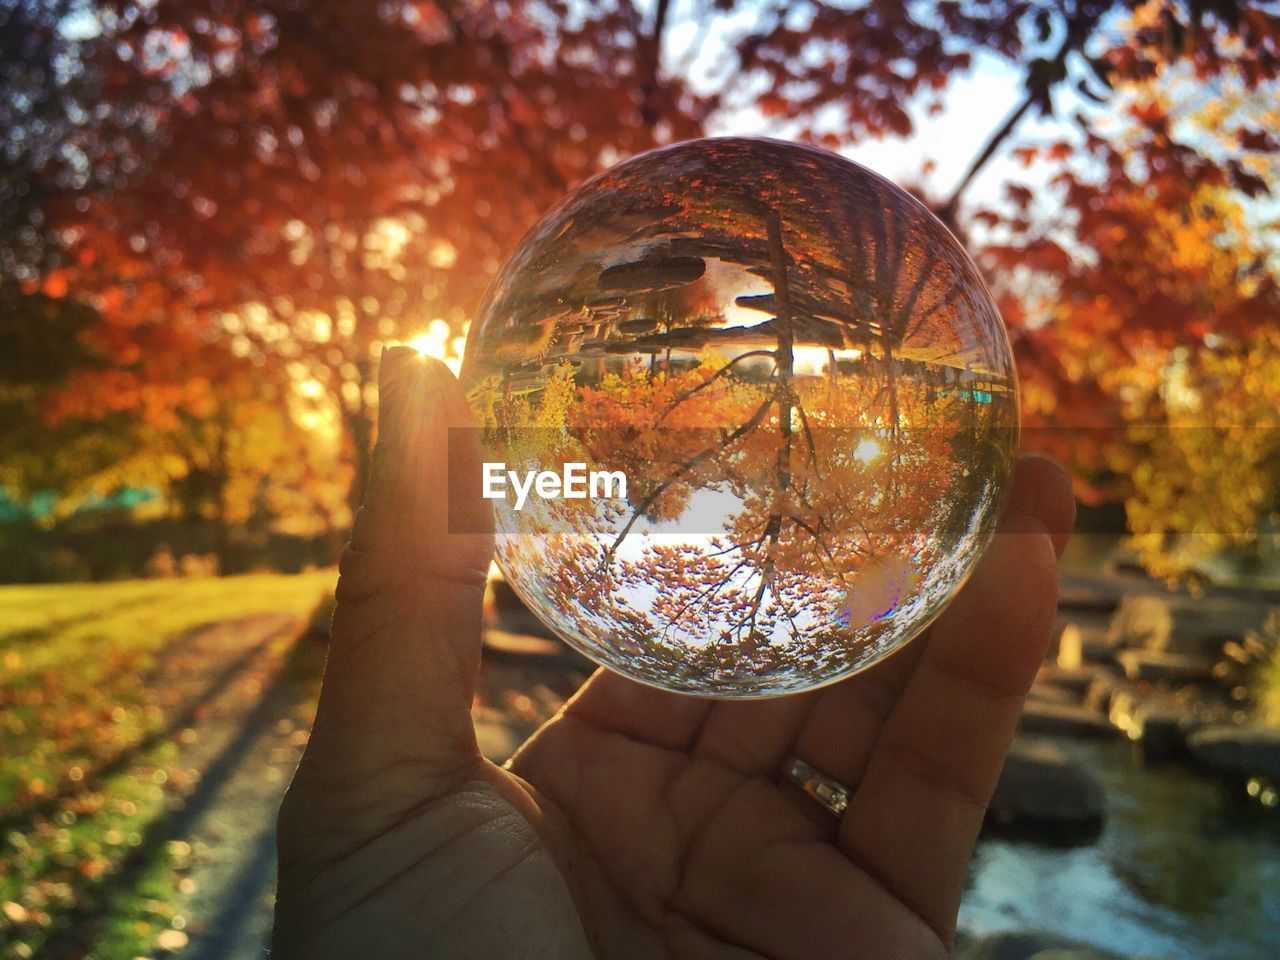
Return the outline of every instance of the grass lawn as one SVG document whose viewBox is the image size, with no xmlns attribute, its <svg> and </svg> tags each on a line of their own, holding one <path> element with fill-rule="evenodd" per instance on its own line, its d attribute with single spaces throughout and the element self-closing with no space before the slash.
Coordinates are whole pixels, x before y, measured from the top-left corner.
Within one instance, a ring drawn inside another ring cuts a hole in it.
<svg viewBox="0 0 1280 960">
<path fill-rule="evenodd" d="M 255 614 L 282 613 L 304 620 L 336 580 L 333 570 L 291 576 L 260 574 L 232 578 L 0 587 L 0 869 L 0 959 L 38 956 L 54 936 L 104 914 L 104 880 L 141 854 L 139 846 L 149 824 L 165 816 L 175 799 L 175 779 L 190 774 L 172 765 L 180 747 L 167 736 L 174 704 L 145 680 L 166 645 L 193 628 Z M 173 891 L 186 851 L 175 842 L 142 869 L 135 869 L 133 889 L 112 891 L 111 919 L 93 933 L 97 960 L 151 956 L 183 942 Z M 269 655 L 282 658 L 295 638 L 284 634 Z"/>
</svg>

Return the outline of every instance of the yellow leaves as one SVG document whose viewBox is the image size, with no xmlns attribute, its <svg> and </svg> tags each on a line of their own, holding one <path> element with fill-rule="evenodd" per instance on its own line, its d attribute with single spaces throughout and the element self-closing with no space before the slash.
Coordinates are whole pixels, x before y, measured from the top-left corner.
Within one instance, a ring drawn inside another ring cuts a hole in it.
<svg viewBox="0 0 1280 960">
<path fill-rule="evenodd" d="M 189 842 L 181 840 L 170 840 L 166 846 L 167 852 L 173 866 L 179 869 L 189 866 L 193 852 L 193 848 Z"/>
<path fill-rule="evenodd" d="M 187 946 L 189 941 L 188 935 L 183 931 L 175 929 L 170 929 L 162 932 L 156 937 L 156 945 L 158 949 L 174 952 L 181 950 Z"/>
<path fill-rule="evenodd" d="M 29 912 L 25 907 L 18 903 L 11 901 L 5 901 L 0 909 L 11 923 L 16 924 L 21 924 L 26 923 L 29 918 Z"/>
<path fill-rule="evenodd" d="M 80 861 L 76 867 L 77 872 L 87 880 L 94 881 L 101 879 L 106 873 L 111 864 L 105 857 L 97 856 Z"/>
<path fill-rule="evenodd" d="M 530 425 L 537 428 L 557 429 L 566 426 L 569 409 L 575 405 L 577 388 L 574 382 L 574 369 L 571 364 L 564 363 L 557 365 L 547 380 L 541 394 L 539 403 Z"/>
<path fill-rule="evenodd" d="M 1160 576 L 1174 577 L 1186 574 L 1224 549 L 1239 548 L 1256 540 L 1261 519 L 1278 493 L 1273 465 L 1280 453 L 1280 349 L 1276 334 L 1268 331 L 1243 341 L 1219 340 L 1215 346 L 1173 351 L 1165 356 L 1157 384 L 1130 405 L 1133 415 L 1142 417 L 1122 437 L 1129 446 L 1128 467 L 1132 490 L 1125 507 L 1134 544 L 1145 564 Z"/>
</svg>

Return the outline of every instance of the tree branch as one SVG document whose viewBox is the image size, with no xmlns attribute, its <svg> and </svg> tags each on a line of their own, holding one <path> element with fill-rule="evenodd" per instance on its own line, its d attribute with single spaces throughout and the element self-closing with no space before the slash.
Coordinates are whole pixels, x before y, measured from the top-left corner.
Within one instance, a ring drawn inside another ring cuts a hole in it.
<svg viewBox="0 0 1280 960">
<path fill-rule="evenodd" d="M 654 22 L 651 33 L 642 47 L 646 61 L 644 84 L 642 90 L 642 103 L 641 114 L 644 124 L 650 128 L 654 127 L 660 118 L 660 106 L 656 100 L 660 85 L 662 41 L 670 6 L 670 0 L 657 0 Z"/>
<path fill-rule="evenodd" d="M 959 203 L 964 192 L 979 173 L 992 158 L 1032 106 L 1039 104 L 1048 109 L 1050 92 L 1055 85 L 1066 77 L 1066 58 L 1076 50 L 1082 48 L 1100 17 L 1100 12 L 1091 9 L 1078 12 L 1067 20 L 1066 33 L 1058 49 L 1051 58 L 1032 61 L 1023 83 L 1025 94 L 1022 100 L 991 135 L 977 157 L 973 160 L 948 199 L 938 211 L 939 217 L 948 223 L 954 223 Z"/>
<path fill-rule="evenodd" d="M 1028 89 L 1021 103 L 1009 114 L 1001 125 L 989 138 L 983 149 L 971 163 L 945 203 L 939 211 L 940 219 L 948 223 L 953 223 L 961 197 L 972 181 L 995 154 L 1001 145 L 1013 131 L 1026 113 L 1037 101 L 1039 93 L 1033 89 Z"/>
<path fill-rule="evenodd" d="M 768 350 L 754 350 L 736 356 L 705 381 L 683 392 L 674 399 L 658 420 L 660 425 L 674 409 L 702 390 L 706 388 L 723 376 L 727 375 L 737 363 L 743 360 L 756 357 L 775 357 L 774 351 Z"/>
<path fill-rule="evenodd" d="M 679 467 L 650 494 L 633 512 L 631 517 L 617 536 L 602 558 L 600 567 L 601 571 L 610 563 L 625 538 L 642 515 L 649 510 L 672 485 L 699 465 L 730 446 L 740 438 L 756 428 L 764 419 L 774 402 L 771 396 L 763 402 L 752 417 L 745 423 L 734 431 L 719 444 L 705 449 Z"/>
</svg>

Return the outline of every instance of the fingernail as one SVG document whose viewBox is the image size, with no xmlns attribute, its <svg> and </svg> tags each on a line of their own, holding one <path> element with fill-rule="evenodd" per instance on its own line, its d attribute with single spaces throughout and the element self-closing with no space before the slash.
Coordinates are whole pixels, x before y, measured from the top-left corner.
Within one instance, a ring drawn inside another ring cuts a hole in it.
<svg viewBox="0 0 1280 960">
<path fill-rule="evenodd" d="M 418 352 L 410 347 L 399 345 L 391 345 L 382 347 L 379 363 L 379 385 L 380 389 L 388 385 L 388 382 L 403 376 L 403 371 L 421 357 Z"/>
</svg>

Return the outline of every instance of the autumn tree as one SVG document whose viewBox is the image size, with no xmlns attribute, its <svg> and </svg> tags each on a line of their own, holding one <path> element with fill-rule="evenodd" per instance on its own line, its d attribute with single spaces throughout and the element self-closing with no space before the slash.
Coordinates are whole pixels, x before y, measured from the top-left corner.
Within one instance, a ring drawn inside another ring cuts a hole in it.
<svg viewBox="0 0 1280 960">
<path fill-rule="evenodd" d="M 413 333 L 435 315 L 459 324 L 515 239 L 561 192 L 599 168 L 648 146 L 699 134 L 719 115 L 751 103 L 754 89 L 770 88 L 760 104 L 783 120 L 804 119 L 835 103 L 848 114 L 840 137 L 907 131 L 910 122 L 901 104 L 968 63 L 969 52 L 951 52 L 946 38 L 956 22 L 923 23 L 890 4 L 849 11 L 817 3 L 808 7 L 720 5 L 698 14 L 698 30 L 725 53 L 725 71 L 710 84 L 693 84 L 672 52 L 671 36 L 694 15 L 671 4 L 565 7 L 555 3 L 373 6 L 315 2 L 302 7 L 268 3 L 99 5 L 101 35 L 82 58 L 92 69 L 106 101 L 141 111 L 152 134 L 136 145 L 128 185 L 81 217 L 64 211 L 80 247 L 106 252 L 76 283 L 89 291 L 118 283 L 113 254 L 142 258 L 164 291 L 167 319 L 225 325 L 221 317 L 252 305 L 251 317 L 224 331 L 247 354 L 283 353 L 328 387 L 340 409 L 356 464 L 364 462 L 369 430 L 368 372 L 377 343 Z M 140 310 L 132 283 L 120 309 L 133 318 Z M 837 59 L 847 64 L 817 90 L 816 79 Z"/>
<path fill-rule="evenodd" d="M 1107 288 L 1114 314 L 1056 312 L 1045 303 L 1096 304 L 1105 280 L 1095 257 L 1168 227 L 1159 216 L 1138 224 L 1123 197 L 1144 195 L 1153 214 L 1178 213 L 1202 187 L 1246 198 L 1266 189 L 1273 146 L 1265 115 L 1199 118 L 1208 138 L 1188 135 L 1189 101 L 1170 94 L 1172 81 L 1212 85 L 1244 103 L 1265 102 L 1277 70 L 1277 15 L 1269 5 L 1223 0 L 1163 3 L 1110 0 L 931 5 L 791 3 L 640 4 L 482 3 L 199 2 L 34 4 L 10 0 L 5 22 L 29 25 L 7 35 L 6 81 L 31 91 L 10 101 L 11 130 L 41 130 L 53 148 L 24 154 L 8 175 L 35 190 L 5 208 L 52 242 L 19 273 L 30 283 L 52 282 L 99 311 L 97 342 L 147 341 L 146 352 L 164 348 L 162 329 L 176 324 L 227 343 L 243 361 L 280 375 L 279 392 L 320 383 L 337 415 L 351 463 L 363 464 L 370 437 L 370 370 L 379 343 L 409 337 L 435 317 L 460 327 L 473 314 L 480 292 L 523 230 L 572 184 L 639 149 L 731 126 L 753 108 L 784 134 L 838 148 L 863 138 L 910 134 L 913 105 L 942 110 L 948 85 L 983 56 L 995 56 L 1024 70 L 1023 96 L 970 163 L 953 193 L 931 201 L 980 253 L 1015 333 L 1032 413 L 1044 423 L 1064 423 L 1063 410 L 1097 425 L 1098 455 L 1079 453 L 1078 472 L 1107 496 L 1124 492 L 1097 472 L 1124 412 L 1084 371 L 1089 347 L 1118 327 L 1192 345 L 1199 335 L 1182 313 L 1151 309 L 1142 287 Z M 1009 148 L 1050 170 L 1049 211 L 1020 184 L 989 210 L 966 204 L 967 189 L 994 156 Z M 1020 124 L 1044 114 L 1057 116 L 1067 133 L 1058 142 L 1028 142 Z M 107 360 L 115 371 L 131 372 L 127 348 Z M 19 227 L 8 230 L 19 248 L 34 236 Z M 7 66 L 57 61 L 59 71 Z M 1247 267 L 1263 286 L 1270 264 Z"/>
<path fill-rule="evenodd" d="M 977 211 L 975 219 L 993 229 L 978 253 L 994 278 L 1005 318 L 1024 335 L 1015 343 L 1031 439 L 1073 464 L 1079 494 L 1092 502 L 1122 499 L 1144 563 L 1163 576 L 1184 576 L 1225 546 L 1254 549 L 1280 494 L 1273 484 L 1252 477 L 1273 458 L 1267 438 L 1272 417 L 1258 368 L 1270 355 L 1267 333 L 1280 319 L 1275 252 L 1277 235 L 1263 202 L 1276 178 L 1275 81 L 1280 52 L 1275 11 L 1252 5 L 1147 5 L 1129 15 L 1123 32 L 1092 59 L 1085 91 L 1108 107 L 1086 105 L 1073 114 L 1074 137 L 1026 147 L 1021 156 L 1053 179 L 1057 205 L 1047 209 L 1024 187 L 1010 186 L 1007 211 Z"/>
</svg>

